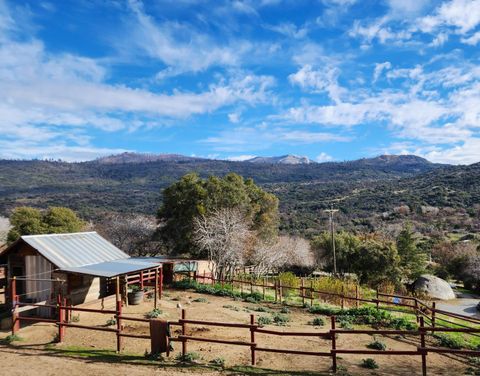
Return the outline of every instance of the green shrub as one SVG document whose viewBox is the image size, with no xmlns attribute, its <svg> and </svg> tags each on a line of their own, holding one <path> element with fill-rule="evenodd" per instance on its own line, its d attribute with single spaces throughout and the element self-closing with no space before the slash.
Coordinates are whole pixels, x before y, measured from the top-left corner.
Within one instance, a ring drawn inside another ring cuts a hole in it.
<svg viewBox="0 0 480 376">
<path fill-rule="evenodd" d="M 263 297 L 263 295 L 258 292 L 253 292 L 253 293 L 245 295 L 244 296 L 245 301 L 254 302 L 258 302 L 262 301 Z"/>
<path fill-rule="evenodd" d="M 286 323 L 290 321 L 290 318 L 286 315 L 279 313 L 275 313 L 272 317 L 275 324 L 279 326 L 283 326 L 287 324 Z"/>
<path fill-rule="evenodd" d="M 372 369 L 378 369 L 379 367 L 375 360 L 371 358 L 366 358 L 368 359 L 362 359 L 362 363 L 361 366 L 365 368 Z"/>
<path fill-rule="evenodd" d="M 284 272 L 279 274 L 278 279 L 279 281 L 282 286 L 282 295 L 285 296 L 289 296 L 296 293 L 297 290 L 294 288 L 298 288 L 300 285 L 300 280 L 294 273 L 290 272 Z"/>
<path fill-rule="evenodd" d="M 339 324 L 341 328 L 349 330 L 349 329 L 353 329 L 353 324 L 354 318 L 350 316 L 342 315 L 337 317 L 336 316 L 336 320 Z"/>
<path fill-rule="evenodd" d="M 387 347 L 385 343 L 376 339 L 375 340 L 368 344 L 367 347 L 371 349 L 385 351 Z"/>
<path fill-rule="evenodd" d="M 267 307 L 258 306 L 254 306 L 252 307 L 247 307 L 248 310 L 259 312 L 270 312 L 270 309 L 266 308 Z"/>
<path fill-rule="evenodd" d="M 201 298 L 197 298 L 193 300 L 193 302 L 204 303 L 208 303 L 208 300 L 206 298 L 200 297 Z"/>
<path fill-rule="evenodd" d="M 263 326 L 272 324 L 272 319 L 270 317 L 266 316 L 259 316 L 257 320 L 258 325 Z"/>
<path fill-rule="evenodd" d="M 185 290 L 190 289 L 195 289 L 198 285 L 198 283 L 193 280 L 185 279 L 182 280 L 173 282 L 172 285 L 173 288 Z"/>
<path fill-rule="evenodd" d="M 210 361 L 210 365 L 211 363 L 212 365 L 224 368 L 225 366 L 225 359 L 221 357 L 218 357 Z"/>
<path fill-rule="evenodd" d="M 325 324 L 325 323 L 324 319 L 320 317 L 317 317 L 312 320 L 312 325 L 317 326 L 324 326 Z"/>
<path fill-rule="evenodd" d="M 146 312 L 146 317 L 150 319 L 157 318 L 164 312 L 158 308 L 156 308 L 151 311 L 147 313 Z"/>
<path fill-rule="evenodd" d="M 332 316 L 338 314 L 343 311 L 340 308 L 331 306 L 321 305 L 314 305 L 308 308 L 308 312 L 314 314 L 320 314 L 328 316 Z"/>
<path fill-rule="evenodd" d="M 232 305 L 223 305 L 223 309 L 224 308 L 236 311 L 240 311 L 240 308 L 237 307 Z"/>
<path fill-rule="evenodd" d="M 462 337 L 458 337 L 445 334 L 436 334 L 435 337 L 438 341 L 439 346 L 454 349 L 460 349 L 465 347 L 466 345 L 464 340 Z"/>
<path fill-rule="evenodd" d="M 289 308 L 285 306 L 279 311 L 284 314 L 289 314 L 290 312 Z"/>
<path fill-rule="evenodd" d="M 191 363 L 195 361 L 196 360 L 200 359 L 200 355 L 198 353 L 194 352 L 188 352 L 184 354 L 186 355 L 178 354 L 175 359 L 178 361 L 187 363 Z"/>
<path fill-rule="evenodd" d="M 5 337 L 5 342 L 10 343 L 8 344 L 18 341 L 23 341 L 23 338 L 22 338 L 16 334 L 12 334 Z"/>
<path fill-rule="evenodd" d="M 107 320 L 106 323 L 107 326 L 111 326 L 116 325 L 117 322 L 115 318 L 111 318 Z"/>
</svg>

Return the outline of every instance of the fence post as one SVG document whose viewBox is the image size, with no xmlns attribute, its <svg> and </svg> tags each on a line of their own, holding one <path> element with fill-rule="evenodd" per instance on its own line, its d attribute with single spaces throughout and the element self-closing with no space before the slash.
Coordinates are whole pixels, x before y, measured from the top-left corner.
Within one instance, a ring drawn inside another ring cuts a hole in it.
<svg viewBox="0 0 480 376">
<path fill-rule="evenodd" d="M 163 289 L 163 267 L 159 268 L 159 291 L 158 298 L 161 299 L 162 299 Z M 196 273 L 195 276 L 196 278 Z"/>
<path fill-rule="evenodd" d="M 314 282 L 312 279 L 310 282 L 311 299 L 311 306 L 315 305 L 314 304 Z"/>
<path fill-rule="evenodd" d="M 243 276 L 244 275 L 240 276 L 240 280 L 239 280 L 240 282 L 240 287 L 242 297 L 243 295 Z"/>
<path fill-rule="evenodd" d="M 141 271 L 140 272 L 140 287 L 143 291 L 144 285 L 144 274 L 143 270 Z"/>
<path fill-rule="evenodd" d="M 16 277 L 14 276 L 11 281 L 11 291 L 12 313 L 12 335 L 16 334 L 20 328 L 20 324 L 19 315 L 17 309 L 18 297 L 16 293 L 17 288 L 16 287 Z"/>
<path fill-rule="evenodd" d="M 154 309 L 158 308 L 157 307 L 157 298 L 158 292 L 159 278 L 158 268 L 155 269 L 154 292 Z"/>
<path fill-rule="evenodd" d="M 282 302 L 282 297 L 283 293 L 282 290 L 282 286 L 280 282 L 279 285 L 279 300 L 281 304 Z"/>
<path fill-rule="evenodd" d="M 205 281 L 206 273 L 204 268 L 203 273 L 203 278 L 202 283 L 205 284 Z"/>
<path fill-rule="evenodd" d="M 251 363 L 253 367 L 256 363 L 255 350 L 256 346 L 255 339 L 255 326 L 254 328 L 255 322 L 255 318 L 254 314 L 251 314 L 250 317 L 250 322 L 251 328 L 250 326 L 251 338 Z"/>
<path fill-rule="evenodd" d="M 336 347 L 336 333 L 334 332 L 335 328 L 335 316 L 331 316 L 331 332 L 330 330 L 332 345 L 331 347 L 332 351 L 332 369 L 335 374 L 337 370 L 337 366 L 336 351 L 335 353 Z"/>
<path fill-rule="evenodd" d="M 427 376 L 426 354 L 425 350 L 425 332 L 424 321 L 424 317 L 420 317 L 420 328 L 421 344 L 422 370 L 422 376 Z"/>
<path fill-rule="evenodd" d="M 62 307 L 63 304 L 63 300 L 60 294 L 58 294 L 57 297 L 58 317 L 58 343 L 62 343 L 64 339 L 64 326 L 63 326 L 65 319 L 64 310 Z"/>
<path fill-rule="evenodd" d="M 267 278 L 263 277 L 263 284 L 262 288 L 263 294 L 263 300 L 265 300 L 266 296 L 266 283 L 267 285 L 266 279 Z"/>
<path fill-rule="evenodd" d="M 277 285 L 277 281 L 278 280 L 274 279 L 274 283 L 275 297 L 275 301 L 276 303 L 278 299 L 277 294 L 278 296 Z"/>
<path fill-rule="evenodd" d="M 122 339 L 121 335 L 122 327 L 122 323 L 121 319 L 122 313 L 122 302 L 121 300 L 117 300 L 116 304 L 116 308 L 117 314 L 116 312 L 117 336 L 117 352 L 120 353 L 122 349 Z"/>
<path fill-rule="evenodd" d="M 376 291 L 376 307 L 378 311 L 379 308 L 379 290 L 377 286 Z"/>
<path fill-rule="evenodd" d="M 186 357 L 185 356 L 187 352 L 187 341 L 184 337 L 182 340 L 182 357 Z M 186 325 L 182 320 L 182 336 L 186 336 Z M 183 321 L 184 320 L 186 319 L 186 310 L 184 309 L 182 309 L 181 317 Z"/>
<path fill-rule="evenodd" d="M 416 320 L 417 324 L 419 322 L 419 318 L 418 311 L 419 310 L 418 305 L 418 301 L 415 297 L 414 304 L 415 310 Z"/>
<path fill-rule="evenodd" d="M 344 307 L 344 303 L 345 289 L 345 288 L 343 284 L 342 285 L 342 289 L 341 304 L 341 308 L 343 311 Z"/>
<path fill-rule="evenodd" d="M 436 311 L 436 302 L 432 302 L 431 319 L 431 323 L 432 327 L 435 327 L 436 314 L 435 309 Z"/>
<path fill-rule="evenodd" d="M 304 279 L 302 276 L 301 281 L 301 291 L 300 289 L 301 293 L 302 301 L 302 305 L 305 306 L 305 296 L 304 283 Z"/>
<path fill-rule="evenodd" d="M 253 277 L 254 276 L 250 275 L 250 282 L 249 280 L 250 286 L 250 294 L 253 294 Z"/>
<path fill-rule="evenodd" d="M 360 307 L 359 306 L 359 293 L 358 284 L 355 285 L 355 290 L 356 304 L 356 308 Z"/>
</svg>

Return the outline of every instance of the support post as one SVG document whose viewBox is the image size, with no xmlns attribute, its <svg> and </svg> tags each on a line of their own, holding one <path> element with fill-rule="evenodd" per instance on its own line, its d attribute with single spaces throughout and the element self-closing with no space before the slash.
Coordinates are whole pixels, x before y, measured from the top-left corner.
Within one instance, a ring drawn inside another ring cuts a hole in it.
<svg viewBox="0 0 480 376">
<path fill-rule="evenodd" d="M 436 307 L 436 302 L 432 302 L 431 319 L 431 323 L 432 327 L 435 327 L 436 315 L 436 311 L 435 313 Z"/>
<path fill-rule="evenodd" d="M 243 297 L 243 276 L 244 275 L 240 276 L 240 286 L 241 294 Z"/>
<path fill-rule="evenodd" d="M 310 282 L 310 287 L 311 297 L 310 295 L 311 302 L 311 306 L 315 305 L 314 304 L 314 283 L 312 279 Z"/>
<path fill-rule="evenodd" d="M 266 286 L 267 284 L 266 279 L 264 276 L 263 281 L 262 292 L 263 300 L 267 299 L 266 298 Z"/>
<path fill-rule="evenodd" d="M 277 302 L 278 298 L 277 284 L 277 280 L 275 279 L 274 280 L 275 299 L 275 302 Z"/>
<path fill-rule="evenodd" d="M 122 301 L 117 299 L 116 304 L 116 308 L 117 314 L 116 312 L 117 338 L 117 353 L 120 353 L 122 350 L 122 336 L 121 338 L 122 324 L 121 318 L 122 314 Z"/>
<path fill-rule="evenodd" d="M 161 268 L 159 268 L 159 292 L 158 297 L 161 301 L 162 297 L 163 291 L 163 267 Z M 197 276 L 195 272 L 195 274 L 195 279 Z"/>
<path fill-rule="evenodd" d="M 425 332 L 424 321 L 424 317 L 420 317 L 419 319 L 420 323 L 420 329 L 421 345 L 422 351 L 421 349 L 422 365 L 422 376 L 427 376 L 426 354 L 425 350 Z"/>
<path fill-rule="evenodd" d="M 305 304 L 305 293 L 304 286 L 305 288 L 304 279 L 302 276 L 301 281 L 301 288 L 300 292 L 301 291 L 302 303 L 303 307 Z"/>
<path fill-rule="evenodd" d="M 377 286 L 376 291 L 376 307 L 378 311 L 379 308 L 379 290 Z"/>
<path fill-rule="evenodd" d="M 332 345 L 332 369 L 333 373 L 336 373 L 337 369 L 337 363 L 336 352 L 333 350 L 336 350 L 336 333 L 332 331 L 335 329 L 335 316 L 331 316 L 331 328 L 332 330 L 331 332 L 330 330 Z"/>
<path fill-rule="evenodd" d="M 158 279 L 159 276 L 158 269 L 159 268 L 155 269 L 155 278 L 154 295 L 154 309 L 158 308 L 157 307 L 157 303 L 158 287 L 159 282 Z"/>
<path fill-rule="evenodd" d="M 19 315 L 17 309 L 18 296 L 17 295 L 16 277 L 14 276 L 11 281 L 11 291 L 12 313 L 12 335 L 16 334 L 20 328 L 20 324 Z"/>
<path fill-rule="evenodd" d="M 182 341 L 182 357 L 186 357 L 185 356 L 187 352 L 187 343 L 185 337 Z M 186 336 L 186 325 L 183 321 L 182 323 L 182 335 L 185 336 Z M 182 310 L 181 316 L 184 321 L 186 318 L 186 311 L 187 310 L 183 309 Z"/>
<path fill-rule="evenodd" d="M 282 302 L 282 295 L 283 297 L 282 287 L 281 283 L 279 283 L 279 300 L 281 304 Z"/>
<path fill-rule="evenodd" d="M 143 291 L 144 285 L 144 271 L 142 271 L 144 270 L 140 271 L 140 287 Z"/>
<path fill-rule="evenodd" d="M 255 322 L 255 318 L 254 314 L 251 314 L 250 317 L 250 322 L 251 328 L 250 326 L 251 340 L 251 364 L 253 367 L 256 363 L 255 348 L 256 348 L 255 337 L 255 326 L 254 328 Z"/>
<path fill-rule="evenodd" d="M 203 273 L 203 278 L 202 283 L 205 284 L 206 273 L 204 268 Z"/>
<path fill-rule="evenodd" d="M 344 304 L 345 298 L 344 300 L 345 294 L 345 288 L 343 284 L 342 285 L 342 290 L 341 303 L 341 307 L 342 311 L 344 308 Z"/>
<path fill-rule="evenodd" d="M 249 279 L 250 287 L 250 294 L 253 294 L 253 277 L 251 274 Z"/>
<path fill-rule="evenodd" d="M 416 318 L 416 322 L 419 323 L 419 316 L 418 312 L 419 310 L 418 305 L 418 301 L 416 298 L 414 301 L 415 312 Z"/>
<path fill-rule="evenodd" d="M 355 286 L 355 294 L 356 302 L 355 300 L 356 306 L 357 309 L 359 306 L 359 288 L 357 283 Z"/>
<path fill-rule="evenodd" d="M 64 302 L 64 301 L 59 293 L 57 296 L 58 320 L 58 342 L 61 343 L 64 341 L 64 327 L 63 325 L 65 321 L 65 312 L 62 306 Z"/>
</svg>

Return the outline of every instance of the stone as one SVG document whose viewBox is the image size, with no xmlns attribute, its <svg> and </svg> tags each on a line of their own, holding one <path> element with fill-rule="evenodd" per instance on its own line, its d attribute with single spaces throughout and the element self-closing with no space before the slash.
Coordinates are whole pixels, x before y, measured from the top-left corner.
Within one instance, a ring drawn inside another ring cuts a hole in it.
<svg viewBox="0 0 480 376">
<path fill-rule="evenodd" d="M 433 299 L 445 300 L 456 299 L 455 293 L 448 282 L 440 278 L 433 275 L 422 275 L 414 282 L 413 287 L 416 292 L 422 292 L 429 296 L 429 297 Z"/>
</svg>

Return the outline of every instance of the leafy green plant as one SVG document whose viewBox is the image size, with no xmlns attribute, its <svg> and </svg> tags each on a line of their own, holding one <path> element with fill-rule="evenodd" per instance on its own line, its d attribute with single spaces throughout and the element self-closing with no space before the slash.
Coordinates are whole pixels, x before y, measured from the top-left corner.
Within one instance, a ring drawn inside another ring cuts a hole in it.
<svg viewBox="0 0 480 376">
<path fill-rule="evenodd" d="M 131 284 L 129 288 L 131 292 L 138 292 L 142 290 L 140 285 L 134 284 L 132 286 Z"/>
<path fill-rule="evenodd" d="M 313 319 L 311 323 L 313 324 L 311 325 L 318 326 L 323 326 L 325 325 L 325 321 L 324 319 L 320 317 L 317 317 Z"/>
<path fill-rule="evenodd" d="M 188 352 L 184 354 L 186 355 L 178 354 L 175 359 L 180 362 L 191 363 L 201 358 L 199 354 L 195 352 Z"/>
<path fill-rule="evenodd" d="M 259 316 L 257 320 L 258 325 L 263 326 L 272 324 L 272 322 L 273 322 L 271 318 L 267 316 Z"/>
<path fill-rule="evenodd" d="M 116 321 L 117 322 L 115 318 L 111 318 L 106 321 L 106 325 L 109 326 L 116 325 Z"/>
<path fill-rule="evenodd" d="M 279 326 L 283 326 L 287 324 L 290 320 L 290 318 L 286 315 L 279 313 L 274 313 L 272 317 L 274 323 Z"/>
<path fill-rule="evenodd" d="M 279 282 L 282 287 L 282 294 L 287 297 L 295 293 L 296 291 L 295 289 L 299 287 L 300 285 L 300 280 L 294 273 L 290 272 L 284 272 L 279 274 L 278 278 Z"/>
<path fill-rule="evenodd" d="M 157 318 L 162 315 L 163 311 L 158 308 L 156 308 L 151 311 L 147 313 L 146 312 L 146 317 L 150 319 Z"/>
<path fill-rule="evenodd" d="M 290 313 L 290 309 L 287 307 L 285 306 L 281 308 L 280 312 L 284 314 L 288 314 Z"/>
<path fill-rule="evenodd" d="M 362 361 L 361 366 L 368 369 L 378 369 L 379 367 L 379 366 L 375 360 L 371 358 L 366 358 L 368 359 L 362 359 Z"/>
<path fill-rule="evenodd" d="M 5 342 L 10 343 L 8 344 L 18 341 L 23 341 L 23 338 L 19 336 L 16 334 L 12 334 L 5 337 Z"/>
<path fill-rule="evenodd" d="M 240 308 L 237 307 L 232 305 L 224 305 L 221 307 L 235 311 L 240 311 Z"/>
<path fill-rule="evenodd" d="M 208 300 L 206 298 L 200 297 L 201 298 L 197 298 L 193 300 L 193 302 L 204 303 L 208 303 Z"/>
<path fill-rule="evenodd" d="M 199 284 L 196 282 L 192 280 L 187 279 L 183 279 L 183 280 L 173 282 L 172 285 L 173 288 L 185 290 L 190 289 L 195 289 Z"/>
<path fill-rule="evenodd" d="M 438 341 L 439 346 L 454 349 L 460 349 L 465 347 L 466 345 L 464 339 L 461 337 L 454 336 L 445 334 L 436 334 L 435 337 Z"/>
<path fill-rule="evenodd" d="M 385 343 L 379 340 L 376 339 L 367 345 L 368 348 L 376 350 L 385 351 L 387 347 Z"/>
<path fill-rule="evenodd" d="M 250 306 L 252 307 L 247 307 L 247 309 L 252 311 L 259 312 L 270 312 L 270 309 L 267 308 L 262 306 Z"/>
<path fill-rule="evenodd" d="M 224 368 L 225 366 L 225 359 L 221 357 L 217 357 L 210 361 L 210 365 L 211 363 L 212 365 Z"/>
</svg>

